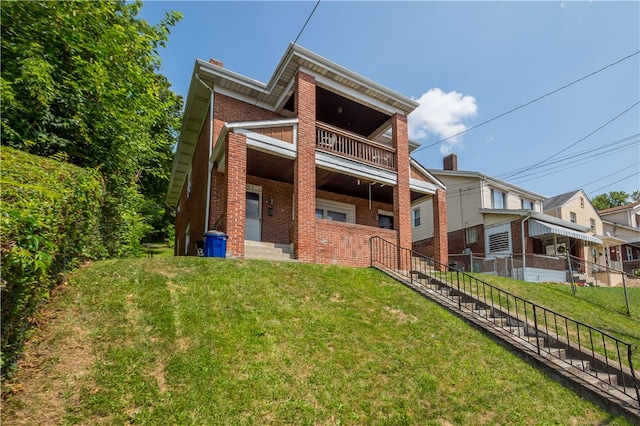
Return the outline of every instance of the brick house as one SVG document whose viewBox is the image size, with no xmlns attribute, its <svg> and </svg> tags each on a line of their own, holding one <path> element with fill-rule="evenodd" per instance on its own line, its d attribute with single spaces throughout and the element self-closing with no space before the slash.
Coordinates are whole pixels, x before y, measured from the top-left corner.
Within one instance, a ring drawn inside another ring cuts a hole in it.
<svg viewBox="0 0 640 426">
<path fill-rule="evenodd" d="M 566 248 L 574 256 L 584 258 L 587 248 L 602 244 L 602 240 L 592 234 L 589 227 L 544 213 L 543 207 L 546 197 L 509 183 L 478 172 L 457 170 L 457 155 L 451 154 L 443 159 L 443 170 L 428 169 L 429 173 L 446 185 L 446 194 L 449 258 L 461 269 L 469 271 L 496 273 L 530 281 L 566 281 L 566 262 L 562 254 Z M 426 251 L 432 245 L 433 231 L 427 226 L 414 227 L 413 248 L 419 252 Z M 431 200 L 426 200 L 413 207 L 412 215 L 429 216 L 432 210 Z"/>
<path fill-rule="evenodd" d="M 603 221 L 604 234 L 618 239 L 622 241 L 616 251 L 612 246 L 609 256 L 612 262 L 621 264 L 621 269 L 630 274 L 640 275 L 640 202 L 637 202 L 629 204 L 598 211 L 598 212 Z"/>
<path fill-rule="evenodd" d="M 292 43 L 287 49 L 268 83 L 262 83 L 224 68 L 221 62 L 196 60 L 186 101 L 182 127 L 176 151 L 166 202 L 176 209 L 175 255 L 195 255 L 206 231 L 215 230 L 226 234 L 227 257 L 247 257 L 249 242 L 272 243 L 289 249 L 293 258 L 306 262 L 369 267 L 369 238 L 378 236 L 407 248 L 412 247 L 411 206 L 424 200 L 433 200 L 434 214 L 425 220 L 434 224 L 434 257 L 447 262 L 445 186 L 410 157 L 410 151 L 420 146 L 408 138 L 407 115 L 417 107 L 418 103 Z"/>
</svg>

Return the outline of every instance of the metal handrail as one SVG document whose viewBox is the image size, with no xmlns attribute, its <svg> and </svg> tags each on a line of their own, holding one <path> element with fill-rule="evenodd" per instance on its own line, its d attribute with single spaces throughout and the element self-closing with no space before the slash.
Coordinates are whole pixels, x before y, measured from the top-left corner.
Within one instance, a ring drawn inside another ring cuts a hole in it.
<svg viewBox="0 0 640 426">
<path fill-rule="evenodd" d="M 472 315 L 491 322 L 497 327 L 517 338 L 532 345 L 539 355 L 550 356 L 576 367 L 605 384 L 601 389 L 615 396 L 614 389 L 634 399 L 640 404 L 640 383 L 636 377 L 632 357 L 635 346 L 608 333 L 510 293 L 457 269 L 375 236 L 370 239 L 371 267 L 377 266 L 405 277 L 413 284 L 415 280 L 414 276 L 438 285 L 442 295 L 457 303 L 459 310 L 466 310 Z"/>
</svg>

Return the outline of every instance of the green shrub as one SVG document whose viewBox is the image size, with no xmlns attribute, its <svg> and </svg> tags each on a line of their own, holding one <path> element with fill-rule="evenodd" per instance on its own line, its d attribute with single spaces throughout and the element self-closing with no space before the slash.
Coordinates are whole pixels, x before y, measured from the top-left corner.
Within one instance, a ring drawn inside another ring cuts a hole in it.
<svg viewBox="0 0 640 426">
<path fill-rule="evenodd" d="M 47 299 L 52 288 L 63 279 L 67 270 L 73 268 L 83 259 L 104 258 L 105 250 L 99 226 L 103 196 L 103 186 L 100 176 L 95 170 L 83 169 L 57 160 L 40 157 L 7 147 L 2 147 L 2 173 L 0 183 L 1 217 L 1 298 L 1 352 L 0 365 L 4 375 L 8 366 L 13 363 L 22 345 L 31 320 L 39 306 Z"/>
</svg>

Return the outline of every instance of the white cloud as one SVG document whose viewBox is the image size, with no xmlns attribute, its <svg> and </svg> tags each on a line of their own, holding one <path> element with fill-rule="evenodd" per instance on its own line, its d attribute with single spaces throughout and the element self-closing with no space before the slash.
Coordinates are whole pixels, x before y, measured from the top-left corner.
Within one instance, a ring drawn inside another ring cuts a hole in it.
<svg viewBox="0 0 640 426">
<path fill-rule="evenodd" d="M 420 140 L 433 136 L 443 139 L 464 131 L 469 127 L 462 123 L 462 119 L 475 117 L 477 113 L 476 99 L 472 96 L 465 96 L 455 91 L 446 93 L 438 88 L 433 88 L 424 93 L 417 100 L 420 104 L 408 117 L 409 134 L 411 138 Z M 454 147 L 461 144 L 462 134 L 441 143 L 440 152 L 445 155 L 451 152 Z"/>
</svg>

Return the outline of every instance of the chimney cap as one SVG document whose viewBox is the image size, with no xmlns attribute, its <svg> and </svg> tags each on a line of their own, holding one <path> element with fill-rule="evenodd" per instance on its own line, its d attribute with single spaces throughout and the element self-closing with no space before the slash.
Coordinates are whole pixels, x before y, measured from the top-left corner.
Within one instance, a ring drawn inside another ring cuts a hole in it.
<svg viewBox="0 0 640 426">
<path fill-rule="evenodd" d="M 223 62 L 220 61 L 216 59 L 212 58 L 210 58 L 209 61 L 210 64 L 217 66 L 221 68 L 224 68 Z"/>
</svg>

